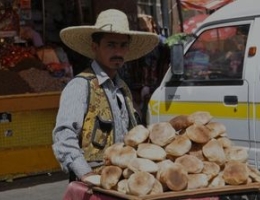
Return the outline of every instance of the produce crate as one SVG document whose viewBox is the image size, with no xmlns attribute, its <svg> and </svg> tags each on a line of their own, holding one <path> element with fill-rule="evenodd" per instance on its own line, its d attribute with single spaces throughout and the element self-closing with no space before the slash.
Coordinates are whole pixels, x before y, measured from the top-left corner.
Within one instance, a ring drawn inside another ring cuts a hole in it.
<svg viewBox="0 0 260 200">
<path fill-rule="evenodd" d="M 192 190 L 183 191 L 175 192 L 165 192 L 161 194 L 152 195 L 138 196 L 128 195 L 112 190 L 108 190 L 97 187 L 94 188 L 94 192 L 98 192 L 112 196 L 122 199 L 141 200 L 166 200 L 183 199 L 196 198 L 211 197 L 215 197 L 223 195 L 242 194 L 246 193 L 248 194 L 253 193 L 257 194 L 260 190 L 260 183 L 253 183 L 245 185 L 229 186 L 220 187 L 212 188 L 204 188 Z"/>
</svg>

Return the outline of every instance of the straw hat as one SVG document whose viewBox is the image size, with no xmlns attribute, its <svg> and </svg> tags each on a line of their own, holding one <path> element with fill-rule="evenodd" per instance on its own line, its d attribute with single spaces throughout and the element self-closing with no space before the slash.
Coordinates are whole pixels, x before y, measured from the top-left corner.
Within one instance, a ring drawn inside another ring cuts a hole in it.
<svg viewBox="0 0 260 200">
<path fill-rule="evenodd" d="M 129 47 L 129 51 L 125 58 L 125 61 L 135 60 L 136 59 L 143 56 L 153 50 L 157 45 L 159 41 L 159 36 L 153 33 L 137 31 L 133 31 L 129 30 L 129 23 L 126 14 L 118 10 L 114 9 L 109 9 L 100 13 L 94 26 L 75 26 L 66 28 L 60 31 L 60 36 L 62 41 L 69 47 L 75 51 L 92 59 L 96 58 L 92 51 L 91 46 L 92 40 L 91 35 L 96 32 L 115 33 L 122 34 L 126 34 L 131 36 L 131 41 Z"/>
</svg>

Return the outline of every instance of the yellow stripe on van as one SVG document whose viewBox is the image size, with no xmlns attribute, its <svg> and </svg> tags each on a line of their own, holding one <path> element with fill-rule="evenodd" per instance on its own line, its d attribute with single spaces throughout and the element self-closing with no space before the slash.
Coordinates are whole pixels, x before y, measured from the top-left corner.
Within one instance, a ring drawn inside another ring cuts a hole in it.
<svg viewBox="0 0 260 200">
<path fill-rule="evenodd" d="M 236 106 L 224 106 L 223 103 L 215 102 L 180 102 L 164 101 L 158 102 L 160 101 L 151 100 L 149 103 L 150 111 L 152 116 L 154 115 L 158 115 L 158 114 L 167 116 L 185 114 L 190 114 L 197 111 L 206 111 L 210 112 L 212 116 L 219 118 L 224 118 L 243 119 L 248 118 L 248 104 L 246 103 L 241 103 Z M 253 117 L 252 106 L 253 105 L 250 105 L 251 113 L 250 111 L 251 118 Z M 259 118 L 259 114 L 255 117 Z M 256 107 L 260 107 L 259 105 Z"/>
</svg>

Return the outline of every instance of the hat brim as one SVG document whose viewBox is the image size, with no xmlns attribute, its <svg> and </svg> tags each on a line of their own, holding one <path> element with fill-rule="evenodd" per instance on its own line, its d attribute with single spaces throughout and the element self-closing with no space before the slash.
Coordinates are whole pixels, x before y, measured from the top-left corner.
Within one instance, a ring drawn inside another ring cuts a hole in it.
<svg viewBox="0 0 260 200">
<path fill-rule="evenodd" d="M 61 30 L 60 35 L 61 41 L 73 50 L 91 59 L 96 58 L 91 48 L 92 39 L 91 35 L 96 32 L 112 33 L 109 31 L 106 31 L 94 26 L 75 26 L 73 27 L 69 27 Z M 119 32 L 111 32 L 113 33 L 124 34 L 130 35 L 131 41 L 129 47 L 129 51 L 125 58 L 125 62 L 137 59 L 149 53 L 158 45 L 159 39 L 158 35 L 149 32 L 133 31 L 121 31 Z"/>
</svg>

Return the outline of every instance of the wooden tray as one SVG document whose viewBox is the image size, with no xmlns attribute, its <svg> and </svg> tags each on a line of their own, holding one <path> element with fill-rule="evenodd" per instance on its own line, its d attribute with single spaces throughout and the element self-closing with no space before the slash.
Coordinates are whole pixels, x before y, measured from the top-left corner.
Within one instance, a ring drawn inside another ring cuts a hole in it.
<svg viewBox="0 0 260 200">
<path fill-rule="evenodd" d="M 102 193 L 123 199 L 140 200 L 148 200 L 146 199 L 153 200 L 169 200 L 176 199 L 189 198 L 208 197 L 212 197 L 222 195 L 229 195 L 234 194 L 254 192 L 255 193 L 260 191 L 260 183 L 252 183 L 252 184 L 233 186 L 228 186 L 213 188 L 207 188 L 192 190 L 188 190 L 177 192 L 165 192 L 161 194 L 152 195 L 138 196 L 128 195 L 112 190 L 108 190 L 97 187 L 96 187 L 92 190 Z"/>
</svg>

